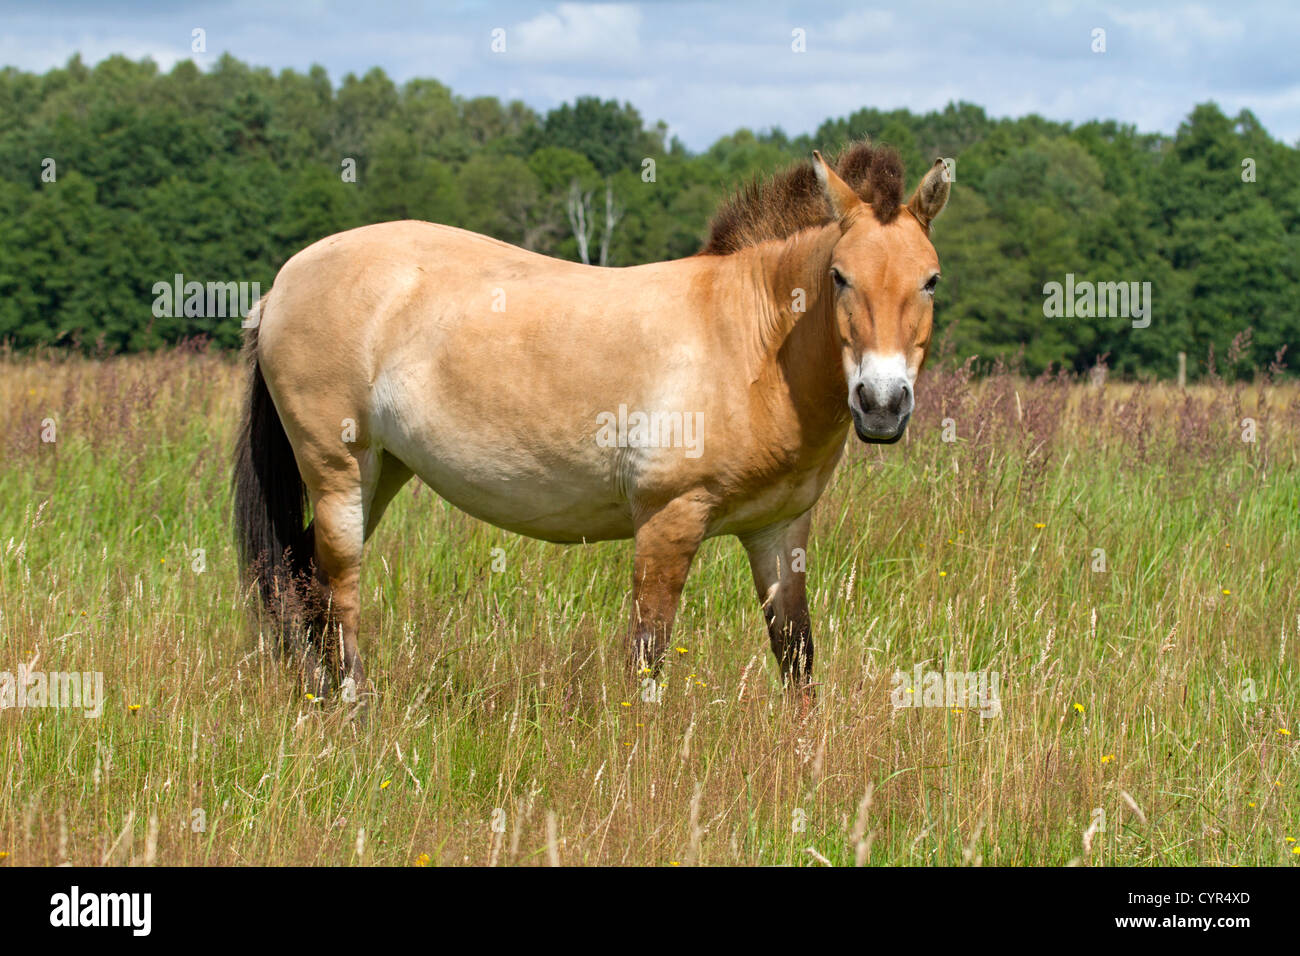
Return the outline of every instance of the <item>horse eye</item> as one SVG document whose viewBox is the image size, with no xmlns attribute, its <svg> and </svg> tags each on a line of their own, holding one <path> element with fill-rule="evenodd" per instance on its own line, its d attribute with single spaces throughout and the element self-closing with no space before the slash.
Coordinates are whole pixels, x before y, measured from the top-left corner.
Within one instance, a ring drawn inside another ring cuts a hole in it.
<svg viewBox="0 0 1300 956">
<path fill-rule="evenodd" d="M 841 290 L 847 286 L 847 282 L 838 268 L 832 267 L 831 272 L 832 278 L 837 290 Z"/>
<path fill-rule="evenodd" d="M 930 294 L 933 294 L 937 286 L 940 276 L 937 272 L 936 274 L 932 275 L 923 288 L 923 291 Z"/>
</svg>

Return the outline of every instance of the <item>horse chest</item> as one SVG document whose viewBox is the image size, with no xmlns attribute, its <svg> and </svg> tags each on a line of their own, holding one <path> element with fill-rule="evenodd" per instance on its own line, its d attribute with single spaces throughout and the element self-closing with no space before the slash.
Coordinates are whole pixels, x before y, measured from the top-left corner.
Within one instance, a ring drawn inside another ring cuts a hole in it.
<svg viewBox="0 0 1300 956">
<path fill-rule="evenodd" d="M 710 535 L 743 533 L 762 528 L 781 521 L 796 517 L 810 509 L 822 494 L 834 466 L 833 462 L 781 473 L 746 489 L 732 501 L 724 502 L 709 530 Z"/>
</svg>

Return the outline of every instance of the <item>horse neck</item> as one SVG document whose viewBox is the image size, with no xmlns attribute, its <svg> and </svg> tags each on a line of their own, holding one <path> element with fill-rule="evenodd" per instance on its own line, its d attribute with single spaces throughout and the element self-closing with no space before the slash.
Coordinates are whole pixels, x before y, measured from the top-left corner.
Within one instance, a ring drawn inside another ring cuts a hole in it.
<svg viewBox="0 0 1300 956">
<path fill-rule="evenodd" d="M 755 382 L 767 392 L 787 395 L 798 419 L 804 443 L 819 446 L 842 434 L 848 420 L 846 382 L 841 360 L 841 347 L 835 320 L 830 267 L 833 249 L 841 234 L 840 226 L 834 222 L 822 228 L 805 230 L 785 240 L 755 247 L 764 313 L 760 316 Z M 795 312 L 796 290 L 803 290 L 805 312 Z"/>
</svg>

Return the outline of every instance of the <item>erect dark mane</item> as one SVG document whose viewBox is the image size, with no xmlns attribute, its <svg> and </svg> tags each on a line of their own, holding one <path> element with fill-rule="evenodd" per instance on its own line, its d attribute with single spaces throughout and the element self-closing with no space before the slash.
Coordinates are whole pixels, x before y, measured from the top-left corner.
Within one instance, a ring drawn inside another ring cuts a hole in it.
<svg viewBox="0 0 1300 956">
<path fill-rule="evenodd" d="M 700 254 L 725 255 L 769 240 L 786 238 L 804 229 L 825 225 L 833 219 L 832 213 L 811 161 L 804 161 L 762 182 L 755 180 L 721 205 L 712 220 L 710 235 Z M 888 147 L 874 148 L 864 140 L 850 145 L 834 160 L 833 168 L 864 201 L 870 203 L 875 217 L 882 223 L 892 222 L 902 205 L 903 171 L 901 159 L 896 151 Z"/>
</svg>

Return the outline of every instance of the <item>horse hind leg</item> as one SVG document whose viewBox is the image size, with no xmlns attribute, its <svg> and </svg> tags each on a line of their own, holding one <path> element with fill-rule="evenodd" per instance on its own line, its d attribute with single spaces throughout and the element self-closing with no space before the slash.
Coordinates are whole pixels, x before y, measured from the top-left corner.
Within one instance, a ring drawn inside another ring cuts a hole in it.
<svg viewBox="0 0 1300 956">
<path fill-rule="evenodd" d="M 359 649 L 359 630 L 361 597 L 360 580 L 364 546 L 389 504 L 413 473 L 405 464 L 393 456 L 367 449 L 318 482 L 307 480 L 313 507 L 314 552 L 318 598 L 324 605 L 323 649 L 346 702 L 353 702 L 371 693 Z"/>
<path fill-rule="evenodd" d="M 365 519 L 360 484 L 348 489 L 334 490 L 312 496 L 315 570 L 317 589 L 316 599 L 322 606 L 323 633 L 318 635 L 320 651 L 346 700 L 365 690 L 365 674 L 358 647 L 360 608 L 360 574 L 363 549 Z"/>
<path fill-rule="evenodd" d="M 303 477 L 311 504 L 314 581 L 312 600 L 317 612 L 312 642 L 329 681 L 337 684 L 346 702 L 369 690 L 358 644 L 361 598 L 361 566 L 367 531 L 367 520 L 379 483 L 382 455 L 368 447 L 351 447 L 342 455 L 338 449 L 308 442 L 298 457 L 304 462 Z"/>
<path fill-rule="evenodd" d="M 391 499 L 412 473 L 402 462 L 371 445 L 352 440 L 340 447 L 325 428 L 305 434 L 296 449 L 313 516 L 306 535 L 312 554 L 312 577 L 305 591 L 304 632 L 295 649 L 307 690 L 323 697 L 336 686 L 344 703 L 367 703 L 370 689 L 359 648 L 361 597 L 361 569 L 364 545 Z"/>
</svg>

